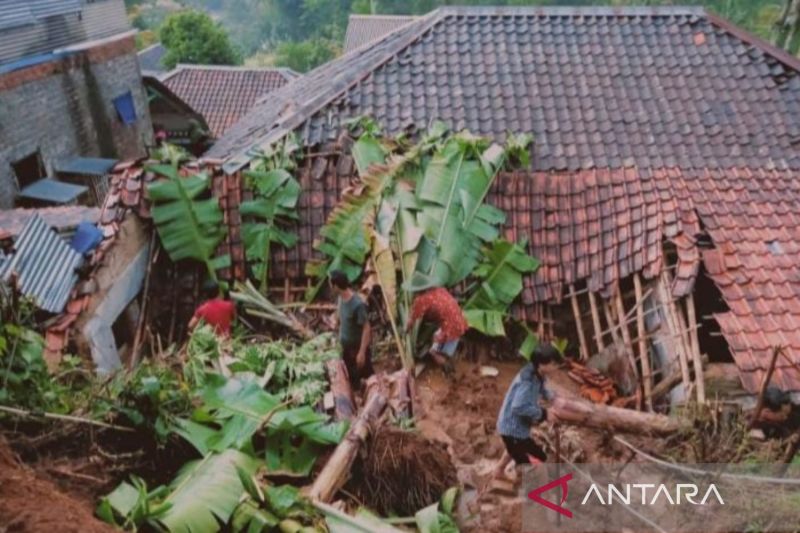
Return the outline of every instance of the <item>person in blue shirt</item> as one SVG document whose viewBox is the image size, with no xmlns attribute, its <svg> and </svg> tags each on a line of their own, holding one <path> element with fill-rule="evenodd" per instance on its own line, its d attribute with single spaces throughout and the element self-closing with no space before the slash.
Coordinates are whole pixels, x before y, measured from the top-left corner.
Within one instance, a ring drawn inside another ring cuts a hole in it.
<svg viewBox="0 0 800 533">
<path fill-rule="evenodd" d="M 494 477 L 501 477 L 511 459 L 518 465 L 529 464 L 532 457 L 542 462 L 546 460 L 546 454 L 541 446 L 532 439 L 530 434 L 531 428 L 547 419 L 547 410 L 540 404 L 540 400 L 550 398 L 550 394 L 545 388 L 543 379 L 539 371 L 540 367 L 556 362 L 559 354 L 551 344 L 539 346 L 532 356 L 531 361 L 522 368 L 512 382 L 507 392 L 498 417 L 496 428 L 506 447 L 506 451 L 494 470 Z"/>
</svg>

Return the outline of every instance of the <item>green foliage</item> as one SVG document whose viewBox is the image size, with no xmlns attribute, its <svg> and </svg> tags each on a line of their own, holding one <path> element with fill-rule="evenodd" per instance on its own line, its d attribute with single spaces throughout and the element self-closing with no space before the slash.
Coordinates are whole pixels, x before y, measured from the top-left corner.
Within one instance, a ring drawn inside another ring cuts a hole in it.
<svg viewBox="0 0 800 533">
<path fill-rule="evenodd" d="M 208 191 L 211 179 L 204 173 L 181 177 L 176 167 L 172 165 L 154 165 L 146 168 L 166 178 L 156 181 L 148 185 L 148 192 L 153 203 L 152 216 L 164 248 L 174 262 L 186 259 L 193 259 L 204 263 L 211 278 L 216 281 L 216 270 L 223 267 L 229 261 L 228 257 L 214 258 L 215 249 L 227 233 L 223 221 L 223 213 L 216 198 L 200 199 L 202 195 Z"/>
<path fill-rule="evenodd" d="M 266 291 L 271 247 L 275 243 L 288 248 L 294 246 L 297 239 L 296 235 L 288 230 L 289 224 L 297 219 L 296 209 L 301 190 L 298 182 L 289 172 L 296 169 L 295 159 L 299 146 L 293 136 L 289 136 L 258 156 L 245 174 L 248 184 L 254 192 L 254 199 L 241 204 L 240 209 L 241 215 L 251 217 L 256 221 L 243 223 L 242 236 L 245 247 L 247 259 L 251 263 L 255 276 L 259 281 L 261 292 Z"/>
<path fill-rule="evenodd" d="M 333 59 L 341 53 L 341 48 L 333 41 L 322 38 L 315 38 L 297 42 L 285 41 L 277 45 L 274 51 L 275 55 L 274 66 L 287 67 L 302 73 L 310 71 L 316 67 Z"/>
<path fill-rule="evenodd" d="M 179 63 L 222 65 L 235 65 L 241 63 L 241 56 L 231 43 L 225 30 L 206 13 L 193 10 L 185 10 L 173 13 L 166 17 L 160 29 L 161 40 L 167 51 L 161 63 L 167 68 L 173 68 Z"/>
<path fill-rule="evenodd" d="M 299 345 L 285 341 L 249 344 L 241 348 L 237 354 L 237 361 L 227 366 L 235 374 L 243 374 L 252 373 L 267 392 L 277 395 L 282 401 L 289 401 L 294 405 L 315 405 L 321 400 L 328 387 L 324 361 L 338 357 L 338 351 L 332 334 L 325 334 Z"/>
<path fill-rule="evenodd" d="M 452 487 L 445 492 L 440 502 L 425 508 L 416 513 L 415 518 L 418 529 L 420 533 L 458 533 L 459 529 L 455 521 L 455 504 L 458 491 L 457 487 Z"/>
</svg>

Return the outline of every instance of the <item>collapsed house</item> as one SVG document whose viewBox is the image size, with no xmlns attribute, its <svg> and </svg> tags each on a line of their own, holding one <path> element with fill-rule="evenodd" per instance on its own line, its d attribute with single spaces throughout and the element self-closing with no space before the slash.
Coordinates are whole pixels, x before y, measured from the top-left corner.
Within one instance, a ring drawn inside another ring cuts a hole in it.
<svg viewBox="0 0 800 533">
<path fill-rule="evenodd" d="M 800 106 L 800 62 L 700 8 L 445 8 L 401 26 L 372 45 L 359 48 L 272 93 L 229 130 L 206 155 L 213 196 L 219 199 L 228 231 L 218 254 L 230 256 L 230 265 L 219 272 L 223 280 L 247 278 L 239 205 L 253 196 L 242 177 L 254 154 L 291 133 L 297 133 L 305 152 L 296 176 L 301 185 L 297 246 L 271 251 L 271 298 L 298 302 L 309 284 L 304 265 L 316 256 L 312 244 L 344 189 L 357 180 L 345 122 L 360 115 L 371 115 L 388 133 L 413 133 L 440 119 L 452 126 L 502 141 L 508 131 L 534 133 L 531 167 L 500 175 L 489 199 L 509 214 L 504 233 L 511 241 L 529 237 L 529 250 L 543 265 L 526 280 L 516 314 L 534 327 L 542 339 L 569 338 L 571 355 L 601 363 L 611 355 L 629 364 L 615 382 L 628 392 L 642 384 L 640 405 L 649 407 L 653 397 L 676 384 L 672 400 L 707 399 L 703 374 L 717 364 L 736 369 L 744 391 L 756 393 L 773 358 L 777 357 L 772 384 L 797 396 L 800 392 L 800 312 L 796 207 L 798 195 L 794 169 L 800 166 L 794 147 L 800 133 L 796 121 Z M 137 340 L 108 341 L 121 314 L 105 314 L 96 289 L 84 303 L 68 306 L 69 327 L 47 333 L 88 338 L 95 361 L 120 365 L 119 345 L 136 346 Z M 115 238 L 125 218 L 149 219 L 145 190 L 153 175 L 131 163 L 115 167 L 100 224 L 107 238 Z M 165 271 L 164 305 L 158 306 L 167 341 L 179 337 L 184 320 L 178 300 L 197 298 L 203 272 L 171 265 Z M 145 267 L 153 264 L 154 247 L 132 247 L 151 258 L 136 265 L 136 290 L 142 286 Z M 115 313 L 135 301 L 133 288 L 113 306 Z M 143 326 L 137 318 L 134 338 Z"/>
<path fill-rule="evenodd" d="M 527 279 L 517 313 L 537 327 L 543 338 L 570 336 L 583 358 L 620 346 L 648 390 L 677 373 L 685 395 L 693 389 L 703 399 L 703 359 L 735 362 L 744 389 L 756 392 L 777 348 L 781 349 L 772 383 L 784 390 L 800 394 L 800 301 L 796 209 L 800 99 L 799 61 L 700 8 L 643 7 L 639 8 L 444 8 L 400 27 L 369 46 L 363 46 L 270 94 L 224 135 L 206 155 L 223 165 L 225 176 L 216 179 L 216 190 L 230 228 L 224 249 L 234 261 L 227 275 L 241 279 L 245 272 L 238 208 L 243 196 L 241 175 L 256 151 L 295 131 L 307 151 L 298 178 L 301 184 L 299 243 L 294 248 L 274 251 L 271 275 L 285 285 L 284 293 L 299 298 L 305 285 L 304 264 L 316 255 L 311 245 L 343 190 L 357 177 L 343 139 L 348 118 L 370 115 L 389 133 L 417 132 L 435 120 L 501 141 L 508 131 L 534 133 L 531 168 L 501 175 L 489 199 L 510 214 L 505 230 L 508 238 L 530 237 L 530 253 L 543 262 L 538 271 Z"/>
</svg>

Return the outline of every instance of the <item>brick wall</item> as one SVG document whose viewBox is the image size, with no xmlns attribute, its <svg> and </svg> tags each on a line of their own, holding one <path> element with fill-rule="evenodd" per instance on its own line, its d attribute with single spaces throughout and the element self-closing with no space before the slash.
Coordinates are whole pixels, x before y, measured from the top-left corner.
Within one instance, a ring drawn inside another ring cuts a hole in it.
<svg viewBox="0 0 800 533">
<path fill-rule="evenodd" d="M 0 208 L 12 208 L 18 184 L 10 164 L 38 150 L 50 175 L 57 161 L 74 156 L 132 158 L 145 154 L 145 143 L 152 143 L 152 128 L 132 36 L 124 37 L 66 57 L 0 75 Z M 128 91 L 133 93 L 137 117 L 136 124 L 126 126 L 121 122 L 111 100 Z"/>
</svg>

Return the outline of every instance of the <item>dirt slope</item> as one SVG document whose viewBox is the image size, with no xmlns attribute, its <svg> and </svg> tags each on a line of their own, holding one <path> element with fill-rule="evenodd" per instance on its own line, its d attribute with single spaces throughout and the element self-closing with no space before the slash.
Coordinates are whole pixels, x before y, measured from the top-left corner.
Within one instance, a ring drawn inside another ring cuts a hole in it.
<svg viewBox="0 0 800 533">
<path fill-rule="evenodd" d="M 37 477 L 34 472 L 19 464 L 4 439 L 0 436 L 0 533 L 37 533 L 46 532 L 81 533 L 111 533 L 116 530 L 94 518 L 92 508 L 85 503 L 63 493 L 49 481 Z"/>
</svg>

